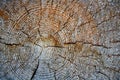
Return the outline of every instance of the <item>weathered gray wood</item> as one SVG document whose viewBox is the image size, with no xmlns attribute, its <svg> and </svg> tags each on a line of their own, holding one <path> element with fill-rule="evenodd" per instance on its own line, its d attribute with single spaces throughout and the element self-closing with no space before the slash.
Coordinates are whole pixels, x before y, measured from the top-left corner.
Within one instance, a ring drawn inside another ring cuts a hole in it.
<svg viewBox="0 0 120 80">
<path fill-rule="evenodd" d="M 0 80 L 120 80 L 120 0 L 0 0 Z"/>
</svg>

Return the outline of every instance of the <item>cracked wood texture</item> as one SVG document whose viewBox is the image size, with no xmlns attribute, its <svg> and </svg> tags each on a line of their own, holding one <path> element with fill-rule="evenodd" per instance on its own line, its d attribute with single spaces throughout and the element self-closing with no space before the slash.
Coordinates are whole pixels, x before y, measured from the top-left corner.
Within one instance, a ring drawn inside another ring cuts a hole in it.
<svg viewBox="0 0 120 80">
<path fill-rule="evenodd" d="M 120 0 L 0 0 L 0 80 L 120 80 Z"/>
</svg>

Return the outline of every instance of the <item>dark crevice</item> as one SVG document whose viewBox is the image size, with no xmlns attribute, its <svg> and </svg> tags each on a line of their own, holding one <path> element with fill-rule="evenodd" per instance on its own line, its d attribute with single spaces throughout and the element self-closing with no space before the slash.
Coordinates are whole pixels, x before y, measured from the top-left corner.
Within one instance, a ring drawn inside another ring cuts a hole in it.
<svg viewBox="0 0 120 80">
<path fill-rule="evenodd" d="M 97 27 L 103 23 L 109 21 L 118 15 L 117 13 L 116 15 L 114 15 L 109 18 L 104 20 L 97 24 Z"/>
<path fill-rule="evenodd" d="M 20 31 L 28 37 L 31 36 L 29 34 L 24 31 Z"/>
<path fill-rule="evenodd" d="M 75 64 L 73 65 L 77 66 L 74 62 L 73 58 L 71 61 L 71 59 L 67 59 L 67 58 L 63 56 L 58 54 L 58 56 L 59 56 L 65 60 L 71 63 L 71 64 Z"/>
<path fill-rule="evenodd" d="M 120 43 L 120 40 L 112 40 L 114 41 L 109 41 L 112 43 Z"/>
<path fill-rule="evenodd" d="M 76 44 L 76 42 L 66 42 L 68 43 L 63 43 L 66 44 Z"/>
<path fill-rule="evenodd" d="M 92 44 L 90 45 L 95 46 L 102 47 L 108 49 L 112 48 L 113 47 L 109 47 L 102 44 L 96 44 L 88 42 L 83 42 L 83 44 Z"/>
<path fill-rule="evenodd" d="M 54 71 L 54 79 L 57 80 L 56 75 L 56 71 Z"/>
<path fill-rule="evenodd" d="M 62 46 L 47 46 L 45 47 L 50 47 L 61 48 L 66 48 Z"/>
<path fill-rule="evenodd" d="M 28 15 L 30 14 L 29 11 L 26 6 L 23 6 L 25 9 Z"/>
<path fill-rule="evenodd" d="M 93 18 L 91 21 L 91 19 L 79 25 L 79 27 L 83 26 L 92 22 L 93 20 L 94 22 Z"/>
<path fill-rule="evenodd" d="M 113 47 L 109 47 L 101 44 L 96 44 L 84 42 L 83 44 L 91 44 L 93 46 L 102 47 L 108 49 L 112 48 Z"/>
<path fill-rule="evenodd" d="M 9 43 L 1 41 L 0 42 L 0 43 L 10 46 L 16 45 L 17 46 L 21 45 L 23 44 L 17 43 Z"/>
<path fill-rule="evenodd" d="M 4 38 L 0 37 L 0 40 Z"/>
<path fill-rule="evenodd" d="M 33 44 L 42 48 L 42 46 L 38 44 L 35 43 Z"/>
<path fill-rule="evenodd" d="M 99 73 L 107 77 L 109 79 L 107 80 L 111 80 L 109 76 L 104 73 L 100 71 L 97 71 L 97 73 Z"/>
<path fill-rule="evenodd" d="M 111 67 L 102 66 L 106 69 L 110 69 L 108 70 L 120 73 L 120 69 L 115 68 Z"/>
<path fill-rule="evenodd" d="M 120 57 L 120 54 L 108 54 L 109 57 L 113 56 L 117 56 Z"/>
<path fill-rule="evenodd" d="M 31 80 L 33 80 L 34 76 L 35 76 L 39 66 L 39 61 L 38 59 L 38 64 L 36 66 L 36 68 L 35 68 L 33 73 L 30 79 Z"/>
<path fill-rule="evenodd" d="M 79 41 L 75 41 L 77 42 L 68 42 L 63 44 L 73 44 L 80 43 L 85 44 L 89 44 L 93 46 L 103 47 L 104 48 L 109 49 L 113 47 L 109 47 L 102 44 L 96 44 L 89 42 Z"/>
<path fill-rule="evenodd" d="M 85 78 L 79 75 L 78 74 L 79 80 L 81 79 L 86 80 Z"/>
</svg>

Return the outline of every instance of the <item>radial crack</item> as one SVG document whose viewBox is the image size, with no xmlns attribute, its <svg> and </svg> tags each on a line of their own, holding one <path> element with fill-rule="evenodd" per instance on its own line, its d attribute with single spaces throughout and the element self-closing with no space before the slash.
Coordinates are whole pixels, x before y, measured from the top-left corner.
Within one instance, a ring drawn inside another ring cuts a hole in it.
<svg viewBox="0 0 120 80">
<path fill-rule="evenodd" d="M 75 41 L 77 42 L 68 42 L 63 44 L 73 44 L 80 43 L 87 44 L 91 44 L 92 46 L 96 46 L 105 48 L 109 49 L 113 47 L 109 47 L 101 44 L 96 44 L 89 42 L 79 41 Z"/>
<path fill-rule="evenodd" d="M 117 13 L 116 15 L 114 15 L 109 18 L 104 20 L 97 24 L 97 26 L 100 25 L 105 22 L 109 21 L 118 15 Z"/>
<path fill-rule="evenodd" d="M 53 47 L 58 48 L 66 48 L 63 46 L 45 46 L 48 47 L 52 47 L 55 48 Z"/>
<path fill-rule="evenodd" d="M 0 42 L 0 43 L 11 46 L 15 45 L 18 46 L 22 44 L 18 43 L 9 43 L 1 41 Z"/>
<path fill-rule="evenodd" d="M 112 43 L 120 43 L 120 40 L 112 40 L 114 41 L 109 41 Z"/>
<path fill-rule="evenodd" d="M 109 80 L 110 80 L 110 77 L 104 73 L 100 71 L 97 71 L 97 73 L 99 73 L 107 77 L 108 79 Z"/>
<path fill-rule="evenodd" d="M 37 64 L 35 69 L 30 79 L 31 80 L 33 80 L 34 76 L 35 76 L 39 66 L 39 61 L 38 59 L 38 64 Z"/>
</svg>

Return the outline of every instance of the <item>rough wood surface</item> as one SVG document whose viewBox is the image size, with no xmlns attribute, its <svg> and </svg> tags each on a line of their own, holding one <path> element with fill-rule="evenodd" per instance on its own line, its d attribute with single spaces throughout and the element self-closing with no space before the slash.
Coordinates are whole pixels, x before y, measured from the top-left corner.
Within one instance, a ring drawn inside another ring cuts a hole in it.
<svg viewBox="0 0 120 80">
<path fill-rule="evenodd" d="M 0 80 L 120 80 L 120 0 L 0 0 Z"/>
</svg>

